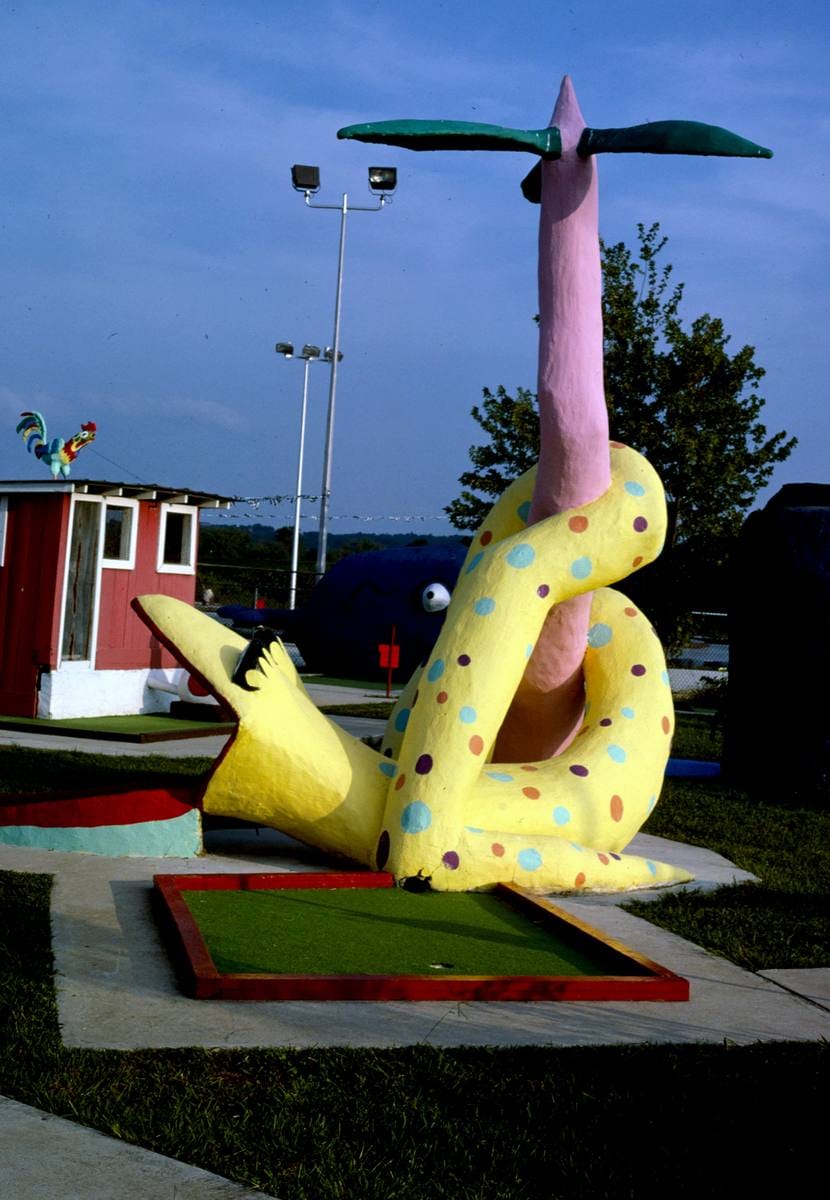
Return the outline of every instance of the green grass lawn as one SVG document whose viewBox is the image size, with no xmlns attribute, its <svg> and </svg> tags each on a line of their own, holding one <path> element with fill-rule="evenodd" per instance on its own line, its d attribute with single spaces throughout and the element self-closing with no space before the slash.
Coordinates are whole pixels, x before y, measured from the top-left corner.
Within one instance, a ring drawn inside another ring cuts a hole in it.
<svg viewBox="0 0 830 1200">
<path fill-rule="evenodd" d="M 77 751 L 35 750 L 20 746 L 2 746 L 0 750 L 0 795 L 38 792 L 88 790 L 92 795 L 113 788 L 184 786 L 209 772 L 213 759 L 208 757 L 182 757 L 94 754 Z"/>
<path fill-rule="evenodd" d="M 659 803 L 644 828 L 647 833 L 708 847 L 759 877 L 759 882 L 724 887 L 708 894 L 668 892 L 656 902 L 630 901 L 626 908 L 749 969 L 830 966 L 830 861 L 826 850 L 830 842 L 830 813 L 761 802 L 719 780 L 676 780 L 667 780 Z"/>
</svg>

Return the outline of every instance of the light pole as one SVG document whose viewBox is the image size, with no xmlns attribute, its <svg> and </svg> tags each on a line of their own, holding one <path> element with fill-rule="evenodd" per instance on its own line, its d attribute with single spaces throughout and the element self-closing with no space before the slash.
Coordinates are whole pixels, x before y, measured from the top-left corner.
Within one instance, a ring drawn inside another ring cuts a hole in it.
<svg viewBox="0 0 830 1200">
<path fill-rule="evenodd" d="M 312 203 L 310 197 L 320 189 L 320 172 L 317 166 L 295 164 L 292 168 L 292 183 L 296 191 L 304 192 L 305 204 L 311 208 L 339 211 L 341 216 L 332 355 L 321 496 L 316 571 L 318 579 L 325 573 L 326 561 L 328 512 L 331 484 L 332 453 L 337 377 L 337 365 L 340 357 L 339 348 L 346 223 L 347 214 L 352 211 L 379 212 L 391 198 L 397 183 L 396 168 L 372 167 L 368 168 L 368 182 L 370 190 L 378 197 L 378 204 L 373 206 L 349 205 L 347 193 L 343 193 L 341 203 L 337 205 Z"/>
<path fill-rule="evenodd" d="M 300 533 L 302 481 L 308 392 L 308 375 L 310 364 L 315 361 L 334 363 L 334 350 L 330 347 L 326 348 L 321 358 L 320 348 L 306 343 L 298 356 L 304 364 L 302 401 L 295 499 L 295 507 L 289 595 L 289 609 L 294 610 L 296 603 Z M 280 342 L 275 345 L 275 351 L 289 360 L 294 357 L 294 343 Z"/>
</svg>

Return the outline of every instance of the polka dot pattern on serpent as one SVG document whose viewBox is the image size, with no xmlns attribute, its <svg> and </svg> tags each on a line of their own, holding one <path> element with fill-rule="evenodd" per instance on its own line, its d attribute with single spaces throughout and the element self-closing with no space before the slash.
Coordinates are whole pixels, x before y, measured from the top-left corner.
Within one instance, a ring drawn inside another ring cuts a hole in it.
<svg viewBox="0 0 830 1200">
<path fill-rule="evenodd" d="M 460 864 L 460 858 L 457 852 L 453 851 L 446 851 L 442 857 L 442 862 L 444 866 L 451 870 L 457 870 Z"/>
<path fill-rule="evenodd" d="M 532 547 L 528 544 L 524 543 L 517 546 L 510 550 L 506 556 L 505 560 L 509 565 L 515 569 L 524 569 L 531 565 L 535 559 L 536 555 Z"/>
<path fill-rule="evenodd" d="M 439 691 L 436 696 L 436 702 L 439 704 L 443 704 L 447 702 L 448 698 L 448 693 L 445 691 Z"/>
<path fill-rule="evenodd" d="M 542 863 L 542 857 L 536 849 L 532 848 L 527 848 L 520 851 L 517 857 L 518 864 L 523 870 L 532 871 L 538 870 Z"/>
<path fill-rule="evenodd" d="M 581 778 L 587 777 L 589 775 L 589 771 L 588 767 L 582 764 L 574 764 L 569 767 L 569 771 L 574 775 Z"/>
<path fill-rule="evenodd" d="M 537 589 L 537 595 L 541 598 L 545 598 L 549 595 L 550 591 L 550 587 L 546 584 L 541 584 Z"/>
<path fill-rule="evenodd" d="M 609 865 L 610 860 L 608 856 L 601 852 L 597 852 L 597 857 L 600 862 L 604 865 Z"/>
<path fill-rule="evenodd" d="M 531 502 L 528 499 L 519 505 L 516 511 L 519 518 L 524 524 L 527 524 L 529 518 L 531 506 Z"/>
<path fill-rule="evenodd" d="M 611 796 L 610 803 L 610 814 L 613 821 L 618 822 L 622 819 L 624 808 L 622 799 L 619 795 L 615 794 Z"/>
<path fill-rule="evenodd" d="M 484 617 L 489 615 L 496 609 L 496 601 L 491 597 L 482 597 L 475 602 L 473 607 L 476 615 Z"/>
<path fill-rule="evenodd" d="M 477 711 L 471 706 L 463 706 L 459 712 L 459 718 L 462 723 L 469 724 L 474 723 L 477 719 Z"/>
<path fill-rule="evenodd" d="M 630 670 L 631 674 L 636 677 L 642 677 L 648 672 L 644 664 L 633 664 Z"/>
<path fill-rule="evenodd" d="M 377 868 L 382 871 L 388 859 L 391 846 L 391 840 L 388 831 L 385 830 L 381 832 L 378 842 L 375 855 Z"/>
<path fill-rule="evenodd" d="M 420 755 L 415 764 L 415 771 L 417 774 L 424 775 L 428 774 L 432 770 L 433 764 L 433 760 L 431 755 L 425 753 Z"/>
<path fill-rule="evenodd" d="M 628 720 L 633 720 L 636 714 L 634 709 L 628 706 L 623 706 L 620 711 L 622 716 Z"/>
<path fill-rule="evenodd" d="M 466 568 L 465 574 L 469 574 L 476 569 L 484 557 L 484 552 L 480 551 L 471 559 Z"/>
<path fill-rule="evenodd" d="M 613 632 L 610 626 L 602 622 L 598 622 L 589 628 L 588 637 L 588 645 L 594 649 L 599 649 L 605 646 L 611 642 L 613 636 Z"/>
<path fill-rule="evenodd" d="M 443 660 L 439 658 L 431 665 L 428 671 L 427 676 L 429 682 L 434 683 L 443 676 L 445 669 L 445 664 Z"/>
<path fill-rule="evenodd" d="M 430 827 L 432 820 L 432 813 L 428 806 L 421 801 L 415 800 L 406 805 L 402 811 L 400 821 L 403 831 L 412 834 L 422 832 Z"/>
<path fill-rule="evenodd" d="M 570 569 L 572 575 L 575 579 L 582 580 L 586 579 L 591 575 L 593 568 L 592 560 L 587 556 L 582 556 L 572 562 Z"/>
<path fill-rule="evenodd" d="M 405 732 L 410 716 L 410 708 L 402 708 L 396 715 L 394 724 L 395 728 L 398 732 Z"/>
<path fill-rule="evenodd" d="M 395 784 L 395 790 L 398 791 L 402 789 L 406 781 L 406 776 L 404 772 L 397 777 Z"/>
<path fill-rule="evenodd" d="M 493 843 L 491 846 L 491 851 L 494 856 L 499 857 L 503 857 L 505 853 L 505 849 L 503 845 L 499 843 Z"/>
<path fill-rule="evenodd" d="M 633 559 L 632 563 L 632 567 L 636 569 L 638 567 L 644 562 L 643 556 L 638 555 Z"/>
<path fill-rule="evenodd" d="M 487 530 L 482 533 L 479 540 L 481 545 L 486 546 L 492 541 L 493 535 L 491 531 Z"/>
<path fill-rule="evenodd" d="M 663 716 L 661 721 L 661 725 L 663 732 L 667 735 L 671 732 L 671 722 L 667 716 Z"/>
<path fill-rule="evenodd" d="M 584 886 L 586 879 L 585 873 L 580 872 L 576 876 L 574 881 L 574 885 L 576 888 L 580 888 Z"/>
<path fill-rule="evenodd" d="M 470 664 L 471 660 L 470 656 L 464 653 L 463 653 L 458 656 L 457 661 L 458 665 L 462 667 L 466 667 Z"/>
<path fill-rule="evenodd" d="M 606 717 L 600 720 L 599 725 L 602 727 L 607 727 L 612 726 L 613 722 L 611 718 Z"/>
<path fill-rule="evenodd" d="M 624 490 L 630 495 L 636 497 L 640 497 L 644 495 L 646 490 L 643 485 L 636 481 L 627 481 L 624 485 Z"/>
<path fill-rule="evenodd" d="M 648 529 L 648 522 L 646 518 L 642 516 L 637 516 L 633 522 L 633 527 L 636 532 L 641 533 Z"/>
<path fill-rule="evenodd" d="M 620 764 L 625 762 L 627 758 L 627 753 L 620 745 L 612 744 L 607 747 L 607 753 L 613 761 Z"/>
<path fill-rule="evenodd" d="M 529 799 L 540 799 L 541 793 L 537 788 L 530 786 L 522 787 L 522 794 Z"/>
<path fill-rule="evenodd" d="M 563 826 L 569 823 L 571 819 L 571 813 L 565 806 L 559 805 L 553 810 L 553 820 L 556 825 Z"/>
<path fill-rule="evenodd" d="M 489 771 L 484 773 L 488 776 L 487 777 L 497 782 L 509 783 L 514 781 L 514 776 L 504 772 Z"/>
<path fill-rule="evenodd" d="M 477 756 L 481 754 L 484 748 L 484 740 L 480 735 L 474 734 L 469 738 L 468 747 L 472 753 Z"/>
<path fill-rule="evenodd" d="M 632 618 L 637 616 L 637 610 L 633 607 L 628 606 L 623 609 L 625 616 Z"/>
<path fill-rule="evenodd" d="M 397 772 L 397 767 L 394 763 L 388 762 L 381 762 L 377 764 L 380 772 L 389 778 L 394 778 Z"/>
<path fill-rule="evenodd" d="M 569 519 L 568 524 L 570 531 L 578 534 L 582 533 L 588 528 L 589 524 L 588 518 L 582 515 L 575 515 Z"/>
</svg>

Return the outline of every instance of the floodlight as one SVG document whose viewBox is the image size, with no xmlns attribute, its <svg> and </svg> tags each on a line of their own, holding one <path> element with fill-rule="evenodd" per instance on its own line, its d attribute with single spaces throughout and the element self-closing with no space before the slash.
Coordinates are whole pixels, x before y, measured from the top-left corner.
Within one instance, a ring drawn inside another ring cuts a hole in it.
<svg viewBox="0 0 830 1200">
<path fill-rule="evenodd" d="M 331 363 L 334 357 L 334 352 L 332 347 L 326 347 L 322 356 L 324 360 Z M 338 350 L 337 361 L 340 362 L 343 358 L 343 352 Z"/>
<path fill-rule="evenodd" d="M 319 358 L 321 352 L 319 347 L 309 344 L 305 344 L 302 349 L 300 357 L 304 359 L 314 359 Z"/>
<path fill-rule="evenodd" d="M 275 344 L 275 352 L 282 354 L 287 358 L 293 357 L 294 351 L 294 347 L 293 343 L 281 342 Z"/>
<path fill-rule="evenodd" d="M 380 167 L 374 166 L 369 168 L 368 173 L 369 186 L 372 191 L 378 193 L 391 193 L 395 191 L 397 183 L 397 170 L 393 167 Z"/>
<path fill-rule="evenodd" d="M 320 187 L 320 172 L 317 166 L 294 164 L 291 169 L 292 181 L 294 189 L 309 194 L 316 193 Z"/>
</svg>

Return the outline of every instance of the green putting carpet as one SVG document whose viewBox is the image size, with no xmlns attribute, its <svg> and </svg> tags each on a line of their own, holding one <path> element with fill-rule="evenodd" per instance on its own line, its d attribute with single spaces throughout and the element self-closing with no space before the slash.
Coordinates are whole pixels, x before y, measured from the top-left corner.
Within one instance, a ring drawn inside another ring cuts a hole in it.
<svg viewBox="0 0 830 1200">
<path fill-rule="evenodd" d="M 131 742 L 147 742 L 213 735 L 232 731 L 234 723 L 184 720 L 160 714 L 156 715 L 133 715 L 64 719 L 43 719 L 0 715 L 0 729 L 25 732 L 51 734 Z"/>
<path fill-rule="evenodd" d="M 481 893 L 411 893 L 398 888 L 352 888 L 261 891 L 187 890 L 181 893 L 205 940 L 217 969 L 222 973 L 440 975 L 637 975 L 637 966 L 600 943 L 589 949 L 582 939 L 561 938 L 497 897 Z"/>
</svg>

